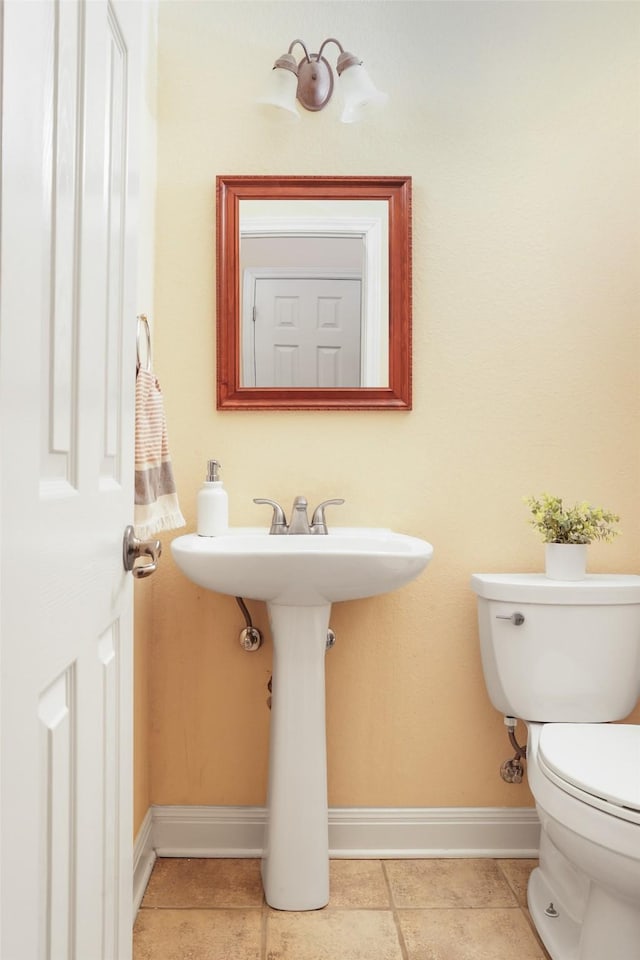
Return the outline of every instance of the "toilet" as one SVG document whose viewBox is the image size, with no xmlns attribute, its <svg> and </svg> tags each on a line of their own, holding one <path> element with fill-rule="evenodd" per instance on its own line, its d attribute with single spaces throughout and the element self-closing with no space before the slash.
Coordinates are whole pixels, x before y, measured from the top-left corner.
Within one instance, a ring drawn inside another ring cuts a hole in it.
<svg viewBox="0 0 640 960">
<path fill-rule="evenodd" d="M 532 872 L 528 887 L 528 904 L 535 927 L 553 960 L 640 960 L 640 725 L 610 722 L 626 718 L 640 698 L 640 576 L 589 575 L 582 581 L 553 581 L 540 574 L 473 574 L 470 585 L 477 595 L 480 646 L 485 682 L 491 702 L 505 717 L 522 719 L 527 725 L 527 776 L 541 824 L 539 866 Z"/>
</svg>

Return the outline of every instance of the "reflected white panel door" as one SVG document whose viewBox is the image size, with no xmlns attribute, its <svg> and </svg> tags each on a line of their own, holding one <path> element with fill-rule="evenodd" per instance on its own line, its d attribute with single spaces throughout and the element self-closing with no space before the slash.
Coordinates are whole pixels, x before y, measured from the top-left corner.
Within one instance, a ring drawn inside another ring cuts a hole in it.
<svg viewBox="0 0 640 960">
<path fill-rule="evenodd" d="M 0 811 L 0 955 L 3 960 L 122 960 L 131 956 L 131 818 L 132 583 L 122 564 L 122 536 L 133 510 L 133 397 L 135 373 L 135 185 L 138 180 L 134 144 L 139 68 L 139 3 L 5 0 L 3 10 L 0 355 L 1 438 L 0 611 L 1 806 Z"/>
<path fill-rule="evenodd" d="M 257 278 L 255 284 L 254 339 L 255 344 L 253 385 L 260 387 L 358 387 L 361 382 L 360 342 L 361 338 L 361 283 L 360 279 L 320 278 Z"/>
</svg>

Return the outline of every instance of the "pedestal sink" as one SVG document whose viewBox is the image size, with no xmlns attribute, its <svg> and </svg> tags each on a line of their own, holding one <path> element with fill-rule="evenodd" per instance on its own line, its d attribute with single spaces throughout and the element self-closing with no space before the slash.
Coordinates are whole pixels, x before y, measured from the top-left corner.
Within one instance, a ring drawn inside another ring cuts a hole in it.
<svg viewBox="0 0 640 960">
<path fill-rule="evenodd" d="M 211 538 L 188 534 L 172 541 L 172 551 L 179 568 L 191 580 L 205 589 L 267 602 L 274 647 L 272 705 L 269 766 L 268 813 L 262 871 L 266 899 L 271 907 L 284 910 L 311 910 L 327 905 L 329 894 L 328 817 L 326 763 L 324 656 L 332 602 L 364 598 L 390 591 L 410 582 L 427 566 L 434 550 L 428 542 L 381 528 L 332 528 L 328 535 L 270 536 L 263 528 L 232 528 L 226 536 Z"/>
</svg>

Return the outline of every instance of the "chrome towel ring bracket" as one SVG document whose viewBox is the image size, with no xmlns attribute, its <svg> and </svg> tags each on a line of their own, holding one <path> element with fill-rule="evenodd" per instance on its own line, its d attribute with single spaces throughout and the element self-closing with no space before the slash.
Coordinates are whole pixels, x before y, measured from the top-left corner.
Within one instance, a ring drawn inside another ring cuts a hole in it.
<svg viewBox="0 0 640 960">
<path fill-rule="evenodd" d="M 137 318 L 136 353 L 136 373 L 141 369 L 149 372 L 152 368 L 152 355 L 150 326 L 146 314 L 139 314 Z"/>
</svg>

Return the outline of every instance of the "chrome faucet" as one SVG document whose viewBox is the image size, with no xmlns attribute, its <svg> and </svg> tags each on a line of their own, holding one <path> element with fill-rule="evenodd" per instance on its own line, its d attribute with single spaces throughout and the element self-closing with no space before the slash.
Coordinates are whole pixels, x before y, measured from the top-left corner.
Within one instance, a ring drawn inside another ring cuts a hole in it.
<svg viewBox="0 0 640 960">
<path fill-rule="evenodd" d="M 304 496 L 296 496 L 293 503 L 290 523 L 288 529 L 288 534 L 308 534 L 311 532 L 307 513 L 308 501 Z"/>
<path fill-rule="evenodd" d="M 345 503 L 344 499 L 339 498 L 331 499 L 321 502 L 313 512 L 311 523 L 309 521 L 307 512 L 308 502 L 304 496 L 296 496 L 292 505 L 291 523 L 287 524 L 286 515 L 280 504 L 273 500 L 262 498 L 254 498 L 254 504 L 267 504 L 273 507 L 272 521 L 269 531 L 270 535 L 290 534 L 295 535 L 304 534 L 327 535 L 328 531 L 325 515 L 326 506 L 334 504 L 339 505 Z"/>
</svg>

